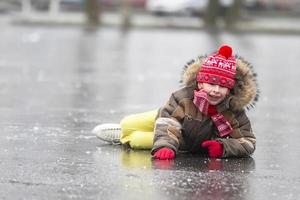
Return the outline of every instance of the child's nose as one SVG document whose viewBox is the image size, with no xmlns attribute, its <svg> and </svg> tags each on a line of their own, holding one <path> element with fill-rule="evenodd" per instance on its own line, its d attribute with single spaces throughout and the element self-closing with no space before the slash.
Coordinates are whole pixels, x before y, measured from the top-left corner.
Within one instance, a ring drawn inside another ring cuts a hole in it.
<svg viewBox="0 0 300 200">
<path fill-rule="evenodd" d="M 220 86 L 218 85 L 214 85 L 213 90 L 215 92 L 219 92 Z"/>
</svg>

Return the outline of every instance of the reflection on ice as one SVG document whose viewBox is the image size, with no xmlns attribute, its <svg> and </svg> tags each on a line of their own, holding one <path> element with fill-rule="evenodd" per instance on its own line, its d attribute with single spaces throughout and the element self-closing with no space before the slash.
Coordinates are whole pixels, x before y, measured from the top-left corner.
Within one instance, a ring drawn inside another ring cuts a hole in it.
<svg viewBox="0 0 300 200">
<path fill-rule="evenodd" d="M 25 34 L 22 36 L 22 41 L 25 43 L 36 43 L 40 41 L 41 39 L 41 34 L 37 32 L 33 32 L 35 33 Z"/>
</svg>

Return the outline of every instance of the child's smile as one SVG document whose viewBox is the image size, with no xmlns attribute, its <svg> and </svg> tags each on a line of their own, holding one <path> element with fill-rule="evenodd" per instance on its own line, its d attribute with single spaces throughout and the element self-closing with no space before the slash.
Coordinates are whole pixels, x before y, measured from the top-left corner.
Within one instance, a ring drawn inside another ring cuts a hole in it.
<svg viewBox="0 0 300 200">
<path fill-rule="evenodd" d="M 210 105 L 216 105 L 223 101 L 229 92 L 229 90 L 228 88 L 217 85 L 215 85 L 207 83 L 199 83 L 198 85 L 199 89 L 204 89 L 207 93 L 208 100 Z"/>
</svg>

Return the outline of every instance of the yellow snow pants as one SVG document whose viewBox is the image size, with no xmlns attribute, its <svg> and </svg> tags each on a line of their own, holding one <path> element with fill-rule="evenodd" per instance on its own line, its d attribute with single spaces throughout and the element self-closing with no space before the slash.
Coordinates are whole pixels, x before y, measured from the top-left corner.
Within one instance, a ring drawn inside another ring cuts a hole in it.
<svg viewBox="0 0 300 200">
<path fill-rule="evenodd" d="M 154 130 L 155 118 L 157 116 L 158 110 L 154 110 L 146 112 L 137 114 L 130 115 L 123 118 L 120 123 L 122 132 L 121 138 L 120 140 L 122 144 L 129 144 L 129 146 L 133 149 L 151 149 L 153 145 Z"/>
</svg>

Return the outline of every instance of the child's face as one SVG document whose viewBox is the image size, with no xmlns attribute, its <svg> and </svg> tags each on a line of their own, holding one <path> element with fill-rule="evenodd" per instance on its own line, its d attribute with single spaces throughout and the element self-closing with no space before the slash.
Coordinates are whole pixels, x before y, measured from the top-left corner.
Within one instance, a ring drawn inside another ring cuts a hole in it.
<svg viewBox="0 0 300 200">
<path fill-rule="evenodd" d="M 198 87 L 199 89 L 203 89 L 207 92 L 209 104 L 214 105 L 216 105 L 223 101 L 229 93 L 229 89 L 228 88 L 217 85 L 215 85 L 207 83 L 198 83 Z"/>
</svg>

